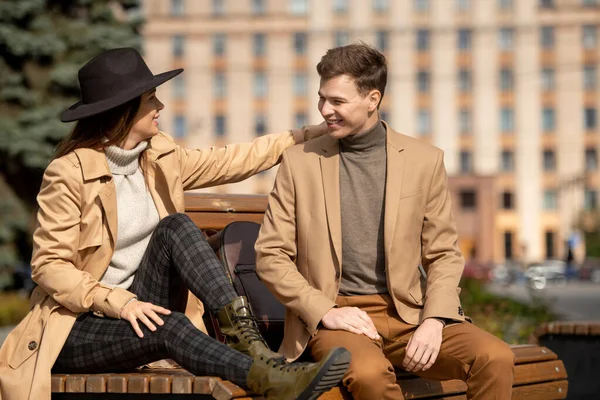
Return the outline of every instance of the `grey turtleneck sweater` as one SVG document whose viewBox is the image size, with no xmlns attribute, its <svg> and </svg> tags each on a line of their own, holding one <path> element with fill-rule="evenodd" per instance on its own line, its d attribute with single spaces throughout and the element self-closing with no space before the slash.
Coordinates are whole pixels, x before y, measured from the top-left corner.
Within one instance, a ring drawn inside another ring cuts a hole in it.
<svg viewBox="0 0 600 400">
<path fill-rule="evenodd" d="M 148 142 L 143 140 L 133 150 L 127 150 L 114 146 L 106 147 L 105 152 L 109 168 L 113 175 L 113 179 L 116 187 L 118 224 L 117 240 L 114 255 L 105 273 L 101 279 L 101 282 L 114 287 L 129 288 L 148 245 L 150 238 L 160 219 L 154 202 L 147 188 L 139 163 L 140 154 L 146 149 Z"/>
<path fill-rule="evenodd" d="M 380 293 L 388 293 L 385 266 L 384 241 L 384 214 L 386 171 L 386 131 L 384 125 L 379 120 L 372 129 L 361 134 L 346 137 L 340 140 L 340 186 L 342 241 L 342 274 L 339 294 L 344 295 L 366 295 Z"/>
</svg>

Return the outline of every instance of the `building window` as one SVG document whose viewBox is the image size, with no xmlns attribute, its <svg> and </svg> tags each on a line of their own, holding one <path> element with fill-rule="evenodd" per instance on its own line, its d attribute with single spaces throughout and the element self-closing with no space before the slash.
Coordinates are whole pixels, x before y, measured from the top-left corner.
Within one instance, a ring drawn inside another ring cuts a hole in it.
<svg viewBox="0 0 600 400">
<path fill-rule="evenodd" d="M 503 92 L 509 92 L 513 90 L 514 86 L 514 77 L 513 70 L 508 68 L 502 68 L 500 71 L 500 90 Z"/>
<path fill-rule="evenodd" d="M 585 108 L 584 111 L 584 129 L 587 130 L 595 130 L 597 126 L 597 120 L 596 109 L 594 108 Z"/>
<path fill-rule="evenodd" d="M 593 171 L 597 170 L 598 166 L 598 164 L 597 153 L 596 148 L 587 148 L 585 151 L 585 170 L 588 171 Z"/>
<path fill-rule="evenodd" d="M 431 131 L 431 116 L 430 111 L 425 109 L 418 110 L 417 133 L 420 135 L 426 135 L 430 133 Z"/>
<path fill-rule="evenodd" d="M 254 75 L 254 85 L 253 90 L 254 96 L 258 98 L 264 98 L 267 94 L 267 79 L 266 74 L 262 71 L 256 71 Z"/>
<path fill-rule="evenodd" d="M 477 198 L 475 190 L 466 189 L 459 192 L 459 200 L 461 209 L 466 210 L 473 210 L 477 208 Z"/>
<path fill-rule="evenodd" d="M 266 35 L 263 33 L 257 33 L 253 35 L 253 53 L 255 57 L 262 57 L 265 55 L 266 51 Z"/>
<path fill-rule="evenodd" d="M 180 74 L 173 79 L 172 82 L 173 98 L 178 100 L 181 99 L 185 98 L 185 80 L 184 75 Z"/>
<path fill-rule="evenodd" d="M 390 120 L 390 116 L 388 111 L 384 110 L 379 110 L 380 119 L 383 121 L 388 122 L 389 124 Z"/>
<path fill-rule="evenodd" d="M 221 56 L 225 55 L 226 51 L 226 35 L 223 33 L 217 33 L 213 35 L 213 52 L 215 56 Z"/>
<path fill-rule="evenodd" d="M 185 12 L 184 5 L 184 0 L 171 0 L 171 4 L 170 11 L 171 16 L 183 16 Z"/>
<path fill-rule="evenodd" d="M 595 65 L 585 65 L 583 69 L 583 86 L 584 90 L 595 90 L 597 85 L 597 70 Z"/>
<path fill-rule="evenodd" d="M 543 170 L 547 172 L 550 172 L 555 171 L 556 167 L 556 159 L 555 152 L 552 150 L 544 150 L 543 153 Z"/>
<path fill-rule="evenodd" d="M 220 114 L 215 116 L 215 123 L 214 121 L 215 129 L 215 135 L 219 137 L 223 137 L 226 133 L 226 117 Z"/>
<path fill-rule="evenodd" d="M 425 71 L 419 71 L 417 74 L 418 91 L 422 93 L 428 92 L 430 87 L 430 76 L 429 72 Z"/>
<path fill-rule="evenodd" d="M 416 46 L 418 51 L 425 51 L 429 49 L 430 43 L 430 31 L 425 29 L 418 29 L 416 35 Z"/>
<path fill-rule="evenodd" d="M 471 6 L 471 1 L 469 0 L 456 0 L 456 7 L 459 12 L 464 12 L 470 10 Z"/>
<path fill-rule="evenodd" d="M 463 51 L 470 50 L 471 48 L 472 31 L 469 29 L 459 29 L 458 32 L 458 43 L 457 45 L 459 50 Z"/>
<path fill-rule="evenodd" d="M 173 48 L 173 56 L 176 57 L 181 57 L 184 55 L 185 49 L 185 37 L 182 35 L 177 34 L 173 36 L 172 40 Z"/>
<path fill-rule="evenodd" d="M 387 12 L 389 9 L 389 0 L 373 0 L 373 11 L 380 13 Z"/>
<path fill-rule="evenodd" d="M 500 128 L 501 132 L 506 133 L 510 133 L 514 132 L 514 110 L 511 108 L 501 108 L 500 123 Z"/>
<path fill-rule="evenodd" d="M 596 48 L 597 42 L 597 31 L 596 26 L 592 25 L 584 25 L 582 31 L 582 45 L 584 49 L 592 49 Z"/>
<path fill-rule="evenodd" d="M 470 110 L 466 109 L 461 109 L 459 112 L 459 130 L 461 135 L 467 135 L 471 134 L 472 130 L 471 123 L 472 118 Z"/>
<path fill-rule="evenodd" d="M 334 32 L 334 47 L 340 47 L 348 45 L 349 41 L 349 33 L 346 31 L 338 31 Z"/>
<path fill-rule="evenodd" d="M 473 168 L 472 161 L 472 155 L 470 151 L 461 151 L 460 154 L 460 172 L 463 174 L 467 174 L 471 173 Z"/>
<path fill-rule="evenodd" d="M 264 15 L 266 12 L 265 1 L 263 0 L 252 0 L 252 13 L 255 15 Z"/>
<path fill-rule="evenodd" d="M 307 45 L 307 37 L 306 33 L 302 32 L 298 32 L 294 33 L 294 50 L 296 55 L 303 55 L 306 53 Z"/>
<path fill-rule="evenodd" d="M 304 72 L 296 72 L 294 79 L 294 95 L 297 96 L 306 96 L 307 94 L 308 78 L 306 73 Z"/>
<path fill-rule="evenodd" d="M 296 15 L 306 15 L 308 12 L 308 0 L 290 0 L 290 10 L 291 14 Z"/>
<path fill-rule="evenodd" d="M 540 0 L 539 3 L 540 7 L 543 8 L 554 8 L 554 0 Z"/>
<path fill-rule="evenodd" d="M 388 39 L 389 35 L 387 31 L 380 30 L 376 32 L 376 45 L 377 49 L 381 52 L 386 52 L 388 48 Z"/>
<path fill-rule="evenodd" d="M 427 12 L 428 12 L 429 8 L 429 0 L 414 0 L 414 5 L 415 11 L 420 13 Z"/>
<path fill-rule="evenodd" d="M 584 208 L 587 210 L 595 210 L 598 208 L 597 197 L 597 191 L 593 189 L 587 188 L 585 188 L 584 195 Z"/>
<path fill-rule="evenodd" d="M 348 0 L 334 0 L 333 6 L 334 10 L 335 13 L 339 14 L 343 14 L 347 13 L 348 9 Z"/>
<path fill-rule="evenodd" d="M 471 71 L 466 69 L 461 69 L 459 72 L 458 81 L 459 79 L 459 91 L 464 92 L 470 92 L 472 87 L 472 84 Z"/>
<path fill-rule="evenodd" d="M 222 98 L 226 96 L 227 87 L 226 86 L 226 76 L 223 72 L 219 71 L 218 70 L 215 74 L 213 84 L 213 93 L 214 97 L 218 99 Z"/>
<path fill-rule="evenodd" d="M 265 134 L 267 130 L 266 121 L 266 116 L 263 114 L 257 114 L 255 118 L 255 133 L 257 136 L 261 136 Z"/>
<path fill-rule="evenodd" d="M 186 120 L 185 116 L 181 115 L 176 115 L 173 122 L 174 128 L 174 136 L 177 138 L 182 138 L 185 136 L 186 128 Z"/>
<path fill-rule="evenodd" d="M 508 191 L 504 191 L 502 194 L 502 209 L 506 210 L 510 210 L 514 209 L 514 196 L 512 192 Z"/>
<path fill-rule="evenodd" d="M 510 172 L 514 171 L 514 152 L 510 150 L 503 150 L 501 154 L 501 171 L 504 172 Z"/>
<path fill-rule="evenodd" d="M 555 232 L 549 230 L 545 232 L 545 238 L 546 252 L 545 250 L 546 255 L 546 259 L 551 259 L 555 258 L 555 250 L 554 252 L 555 244 Z"/>
<path fill-rule="evenodd" d="M 550 91 L 554 90 L 555 86 L 555 76 L 554 69 L 550 68 L 544 68 L 541 73 L 541 87 L 543 91 Z"/>
<path fill-rule="evenodd" d="M 543 209 L 546 210 L 550 211 L 555 210 L 557 209 L 558 201 L 557 191 L 553 189 L 546 189 L 543 194 Z"/>
<path fill-rule="evenodd" d="M 225 13 L 225 1 L 223 0 L 212 0 L 212 4 L 213 8 L 212 8 L 214 17 L 215 16 L 223 16 Z"/>
<path fill-rule="evenodd" d="M 497 5 L 500 10 L 509 10 L 513 8 L 513 0 L 497 0 Z"/>
<path fill-rule="evenodd" d="M 550 49 L 554 47 L 554 28 L 550 26 L 542 26 L 540 29 L 540 46 L 544 49 Z"/>
<path fill-rule="evenodd" d="M 584 7 L 594 7 L 598 6 L 598 0 L 581 0 L 581 5 Z"/>
<path fill-rule="evenodd" d="M 499 47 L 501 51 L 509 51 L 513 50 L 514 46 L 514 36 L 515 36 L 513 28 L 505 28 L 507 27 L 499 29 Z"/>
<path fill-rule="evenodd" d="M 509 231 L 505 231 L 503 236 L 504 238 L 504 255 L 506 260 L 512 260 L 513 256 L 513 233 Z"/>
<path fill-rule="evenodd" d="M 295 114 L 295 126 L 296 128 L 300 128 L 307 125 L 307 121 L 308 119 L 306 113 L 300 112 Z"/>
<path fill-rule="evenodd" d="M 545 133 L 552 132 L 555 130 L 555 110 L 552 108 L 547 107 L 542 110 L 542 128 Z"/>
</svg>

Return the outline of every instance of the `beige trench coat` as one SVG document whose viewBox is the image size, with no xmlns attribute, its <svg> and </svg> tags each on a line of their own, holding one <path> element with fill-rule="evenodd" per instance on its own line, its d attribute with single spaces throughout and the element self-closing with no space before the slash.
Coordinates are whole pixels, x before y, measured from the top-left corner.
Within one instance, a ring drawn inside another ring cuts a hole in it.
<svg viewBox="0 0 600 400">
<path fill-rule="evenodd" d="M 0 351 L 0 400 L 51 399 L 51 369 L 79 313 L 90 312 L 118 319 L 122 307 L 135 295 L 124 289 L 107 287 L 99 282 L 113 255 L 117 232 L 117 211 L 115 187 L 103 151 L 88 149 L 79 149 L 52 162 L 45 172 L 41 189 L 37 199 L 39 205 L 38 220 L 33 242 L 32 277 L 39 286 L 34 290 L 31 300 L 31 311 L 6 339 Z M 162 133 L 151 139 L 146 151 L 148 183 L 149 189 L 161 218 L 176 212 L 184 212 L 184 191 L 240 181 L 258 172 L 268 169 L 279 162 L 283 150 L 302 140 L 303 132 L 295 131 L 259 137 L 251 143 L 232 145 L 204 150 L 190 150 L 179 147 L 169 136 Z"/>
</svg>

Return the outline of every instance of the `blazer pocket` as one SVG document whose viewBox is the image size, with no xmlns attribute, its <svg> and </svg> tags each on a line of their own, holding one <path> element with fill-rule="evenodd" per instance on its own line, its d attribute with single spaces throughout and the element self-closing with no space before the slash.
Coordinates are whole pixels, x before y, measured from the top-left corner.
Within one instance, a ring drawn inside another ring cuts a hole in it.
<svg viewBox="0 0 600 400">
<path fill-rule="evenodd" d="M 103 239 L 103 227 L 102 210 L 93 210 L 95 211 L 90 213 L 86 217 L 81 219 L 78 250 L 82 250 L 86 248 L 101 246 Z"/>
<path fill-rule="evenodd" d="M 417 283 L 410 287 L 409 291 L 408 292 L 411 297 L 412 297 L 416 304 L 421 305 L 423 305 L 424 292 L 421 280 L 420 279 Z"/>
<path fill-rule="evenodd" d="M 420 194 L 423 192 L 423 188 L 422 187 L 418 187 L 413 189 L 407 191 L 407 192 L 401 194 L 399 199 L 402 199 L 419 195 Z"/>
</svg>

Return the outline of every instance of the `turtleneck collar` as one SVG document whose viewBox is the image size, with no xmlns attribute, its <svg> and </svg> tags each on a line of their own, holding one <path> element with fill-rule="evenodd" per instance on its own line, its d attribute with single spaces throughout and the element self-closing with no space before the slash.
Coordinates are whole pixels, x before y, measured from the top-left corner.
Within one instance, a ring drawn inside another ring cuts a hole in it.
<svg viewBox="0 0 600 400">
<path fill-rule="evenodd" d="M 386 132 L 385 127 L 379 119 L 374 126 L 364 133 L 347 136 L 341 139 L 340 140 L 340 147 L 342 151 L 347 152 L 363 151 L 376 148 L 385 145 L 386 137 Z"/>
<path fill-rule="evenodd" d="M 130 150 L 126 150 L 116 146 L 109 146 L 104 149 L 110 171 L 115 175 L 131 175 L 136 173 L 139 167 L 139 156 L 146 148 L 149 142 L 145 141 L 142 141 L 134 148 Z"/>
</svg>

